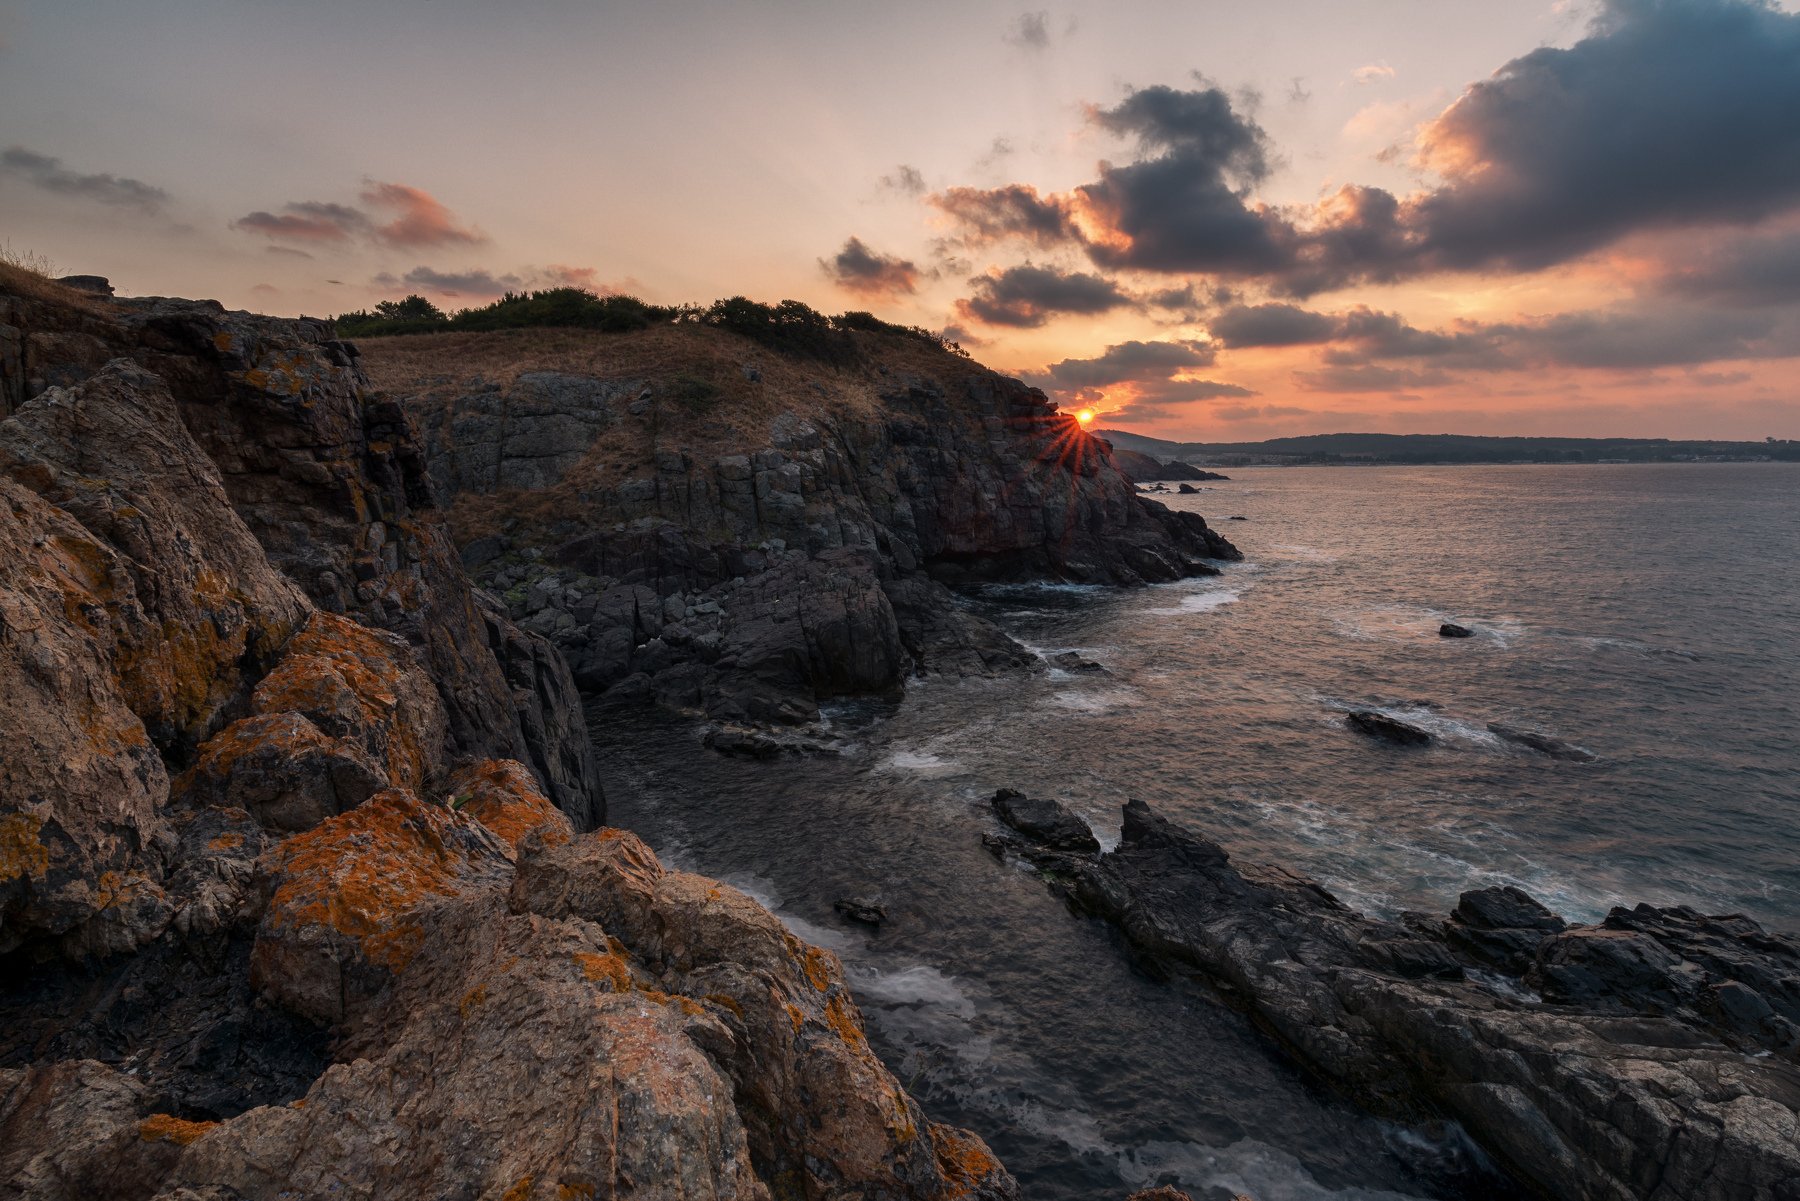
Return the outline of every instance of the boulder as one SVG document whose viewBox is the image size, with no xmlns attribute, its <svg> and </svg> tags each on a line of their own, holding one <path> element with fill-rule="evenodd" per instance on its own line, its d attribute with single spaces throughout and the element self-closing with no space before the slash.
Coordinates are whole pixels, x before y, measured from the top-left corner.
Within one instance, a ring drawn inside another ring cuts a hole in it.
<svg viewBox="0 0 1800 1201">
<path fill-rule="evenodd" d="M 1076 853 L 1092 853 L 1100 851 L 1099 843 L 1086 823 L 1059 801 L 1051 799 L 1032 799 L 1014 790 L 1002 788 L 992 798 L 993 808 L 1002 821 L 1036 845 L 1052 850 Z"/>
<path fill-rule="evenodd" d="M 848 919 L 868 925 L 879 926 L 887 920 L 887 913 L 885 905 L 875 898 L 863 896 L 842 898 L 834 902 L 834 910 Z"/>
<path fill-rule="evenodd" d="M 1072 650 L 1047 656 L 1047 660 L 1052 666 L 1065 671 L 1084 673 L 1106 673 L 1107 669 L 1100 663 L 1087 659 Z"/>
<path fill-rule="evenodd" d="M 1370 737 L 1402 745 L 1429 745 L 1433 740 L 1432 735 L 1423 728 L 1375 710 L 1355 710 L 1346 714 L 1346 723 L 1352 728 Z"/>
<path fill-rule="evenodd" d="M 1475 633 L 1473 629 L 1459 624 L 1448 622 L 1442 622 L 1438 630 L 1439 636 L 1445 638 L 1458 639 L 1474 637 Z"/>
</svg>

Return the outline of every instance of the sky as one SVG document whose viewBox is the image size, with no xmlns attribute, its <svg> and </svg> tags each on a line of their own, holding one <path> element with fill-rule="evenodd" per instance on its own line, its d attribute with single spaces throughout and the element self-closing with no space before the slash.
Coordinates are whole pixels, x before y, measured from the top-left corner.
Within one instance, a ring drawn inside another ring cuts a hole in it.
<svg viewBox="0 0 1800 1201">
<path fill-rule="evenodd" d="M 417 291 L 449 309 L 486 303 L 502 292 L 571 284 L 674 304 L 742 294 L 928 327 L 1110 426 L 1173 439 L 1219 441 L 1338 431 L 1738 438 L 1800 438 L 1800 0 L 1116 0 L 1037 7 L 984 0 L 630 4 L 583 0 L 6 0 L 0 3 L 0 244 L 71 272 L 107 275 L 122 293 L 202 296 L 263 313 L 332 315 Z"/>
</svg>

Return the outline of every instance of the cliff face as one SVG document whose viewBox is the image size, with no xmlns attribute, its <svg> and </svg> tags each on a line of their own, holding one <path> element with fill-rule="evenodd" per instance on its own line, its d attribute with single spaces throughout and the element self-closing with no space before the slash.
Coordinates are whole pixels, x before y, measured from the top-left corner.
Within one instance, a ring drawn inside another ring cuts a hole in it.
<svg viewBox="0 0 1800 1201">
<path fill-rule="evenodd" d="M 267 321 L 187 301 L 99 301 L 40 288 L 0 302 L 0 715 L 8 734 L 0 775 L 0 1195 L 40 1198 L 781 1196 L 1008 1197 L 1013 1185 L 978 1138 L 931 1123 L 871 1052 L 836 958 L 798 942 L 751 900 L 714 882 L 666 870 L 628 833 L 594 828 L 602 803 L 569 669 L 559 654 L 472 589 L 450 545 L 406 414 L 367 387 L 352 351 L 317 323 Z"/>
<path fill-rule="evenodd" d="M 1138 497 L 1102 442 L 1087 435 L 1036 391 L 913 338 L 859 333 L 853 364 L 829 365 L 786 357 L 716 329 L 673 327 L 622 335 L 439 335 L 366 344 L 370 373 L 404 400 L 419 426 L 429 473 L 453 510 L 466 561 L 526 630 L 547 635 L 567 656 L 584 691 L 645 698 L 731 720 L 808 721 L 822 698 L 850 693 L 895 693 L 910 673 L 986 674 L 1034 668 L 1035 657 L 959 604 L 946 585 L 1028 578 L 1133 585 L 1208 571 L 1205 560 L 1238 556 L 1203 520 Z"/>
</svg>

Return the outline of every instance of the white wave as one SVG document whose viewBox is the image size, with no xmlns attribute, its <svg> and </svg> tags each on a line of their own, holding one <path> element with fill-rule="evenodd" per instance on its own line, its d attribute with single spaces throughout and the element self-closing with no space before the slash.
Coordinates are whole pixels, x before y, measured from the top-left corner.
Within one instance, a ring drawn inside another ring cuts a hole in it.
<svg viewBox="0 0 1800 1201">
<path fill-rule="evenodd" d="M 1208 612 L 1241 600 L 1241 593 L 1233 589 L 1212 585 L 1203 590 L 1192 592 L 1185 596 L 1174 606 L 1152 608 L 1145 611 L 1149 614 L 1171 616 Z"/>
<path fill-rule="evenodd" d="M 976 1012 L 975 1003 L 954 978 L 931 966 L 917 964 L 894 970 L 882 970 L 866 963 L 849 968 L 851 984 L 859 1002 L 896 1006 L 936 1006 L 965 1018 L 972 1018 Z"/>
<path fill-rule="evenodd" d="M 1051 702 L 1060 708 L 1083 714 L 1100 715 L 1137 705 L 1141 702 L 1141 694 L 1128 686 L 1104 689 L 1067 689 L 1052 693 Z"/>
<path fill-rule="evenodd" d="M 949 775 L 962 770 L 962 765 L 955 760 L 931 752 L 895 749 L 881 766 L 889 770 L 908 772 L 930 777 Z"/>
</svg>

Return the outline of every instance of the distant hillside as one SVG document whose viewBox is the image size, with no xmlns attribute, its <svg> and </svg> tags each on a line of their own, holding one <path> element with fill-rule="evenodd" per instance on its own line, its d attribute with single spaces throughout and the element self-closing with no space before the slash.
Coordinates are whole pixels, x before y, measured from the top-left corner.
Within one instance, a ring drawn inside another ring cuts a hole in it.
<svg viewBox="0 0 1800 1201">
<path fill-rule="evenodd" d="M 1761 442 L 1612 438 L 1496 437 L 1444 434 L 1337 433 L 1234 443 L 1185 443 L 1152 438 L 1125 431 L 1097 431 L 1119 449 L 1200 464 L 1231 466 L 1259 463 L 1384 463 L 1407 464 L 1454 463 L 1653 461 L 1800 461 L 1800 440 L 1768 440 Z"/>
</svg>

